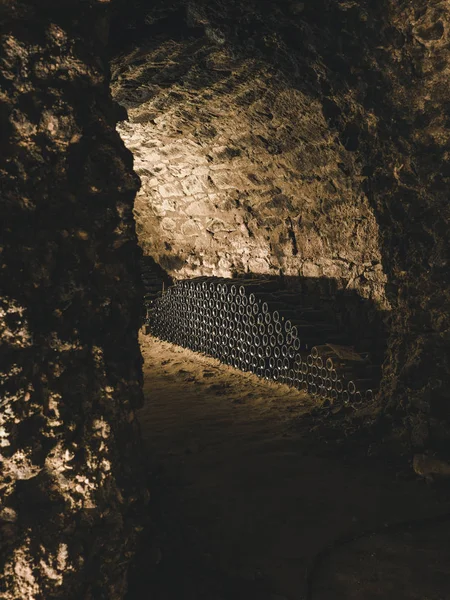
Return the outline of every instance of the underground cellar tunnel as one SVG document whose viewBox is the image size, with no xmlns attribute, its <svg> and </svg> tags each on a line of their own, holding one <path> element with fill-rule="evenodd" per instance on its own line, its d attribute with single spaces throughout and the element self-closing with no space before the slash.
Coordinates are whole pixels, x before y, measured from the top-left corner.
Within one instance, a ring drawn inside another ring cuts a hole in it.
<svg viewBox="0 0 450 600">
<path fill-rule="evenodd" d="M 448 105 L 448 4 L 441 2 L 380 3 L 327 0 L 316 2 L 167 2 L 74 0 L 68 3 L 21 1 L 0 6 L 2 27 L 0 120 L 2 128 L 1 346 L 0 455 L 1 598 L 128 598 L 191 599 L 266 598 L 445 598 L 449 596 L 448 525 L 449 422 L 448 395 Z M 358 384 L 347 399 L 350 380 Z"/>
</svg>

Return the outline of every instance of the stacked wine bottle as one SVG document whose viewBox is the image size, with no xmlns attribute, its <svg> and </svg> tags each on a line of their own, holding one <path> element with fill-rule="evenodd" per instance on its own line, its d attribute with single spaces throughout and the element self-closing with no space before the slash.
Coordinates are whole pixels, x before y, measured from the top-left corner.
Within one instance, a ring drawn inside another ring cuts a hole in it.
<svg viewBox="0 0 450 600">
<path fill-rule="evenodd" d="M 179 281 L 156 298 L 149 307 L 147 323 L 151 334 L 159 338 L 216 358 L 222 362 L 244 371 L 250 371 L 258 376 L 301 389 L 330 403 L 358 404 L 373 401 L 380 377 L 380 366 L 370 362 L 370 353 L 358 352 L 344 343 L 345 339 L 326 311 L 310 306 L 303 306 L 298 294 L 288 290 L 280 290 L 276 281 L 264 279 L 237 279 L 198 278 Z"/>
</svg>

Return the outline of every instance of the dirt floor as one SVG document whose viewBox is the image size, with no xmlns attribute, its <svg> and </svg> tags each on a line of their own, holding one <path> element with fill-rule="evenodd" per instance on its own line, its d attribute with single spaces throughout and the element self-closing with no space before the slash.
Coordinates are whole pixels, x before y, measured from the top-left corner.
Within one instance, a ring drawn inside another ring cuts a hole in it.
<svg viewBox="0 0 450 600">
<path fill-rule="evenodd" d="M 325 434 L 324 420 L 340 416 L 324 416 L 307 395 L 235 370 L 212 359 L 147 336 L 140 336 L 145 363 L 145 404 L 139 415 L 148 461 L 150 491 L 149 522 L 143 534 L 140 552 L 131 570 L 128 600 L 341 600 L 450 600 L 450 517 L 450 503 L 447 489 L 418 479 L 409 465 L 367 455 L 367 443 L 350 444 L 338 436 Z"/>
</svg>

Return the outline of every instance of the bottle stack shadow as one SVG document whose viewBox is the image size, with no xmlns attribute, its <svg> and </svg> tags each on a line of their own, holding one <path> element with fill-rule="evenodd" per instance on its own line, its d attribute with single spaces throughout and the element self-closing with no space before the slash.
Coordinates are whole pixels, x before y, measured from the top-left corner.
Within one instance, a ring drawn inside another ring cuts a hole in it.
<svg viewBox="0 0 450 600">
<path fill-rule="evenodd" d="M 147 309 L 152 307 L 154 303 L 164 290 L 173 285 L 173 281 L 165 271 L 149 256 L 142 256 L 140 263 L 141 280 L 144 288 L 144 307 Z"/>
</svg>

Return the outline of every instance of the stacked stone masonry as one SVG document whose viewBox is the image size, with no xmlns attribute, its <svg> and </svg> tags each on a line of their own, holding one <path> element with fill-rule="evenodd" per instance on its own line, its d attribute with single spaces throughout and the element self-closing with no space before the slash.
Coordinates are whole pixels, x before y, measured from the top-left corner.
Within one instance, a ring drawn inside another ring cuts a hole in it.
<svg viewBox="0 0 450 600">
<path fill-rule="evenodd" d="M 342 288 L 354 289 L 383 308 L 387 307 L 384 291 L 385 277 L 381 263 L 377 224 L 362 188 L 363 178 L 350 151 L 343 146 L 323 115 L 321 103 L 288 84 L 281 74 L 254 59 L 235 59 L 230 52 L 205 38 L 201 41 L 160 41 L 118 59 L 113 70 L 113 94 L 128 110 L 129 121 L 120 123 L 118 129 L 127 146 L 133 152 L 135 168 L 143 183 L 135 204 L 138 237 L 145 253 L 151 255 L 175 278 L 203 275 L 229 277 L 237 273 L 280 274 L 335 279 Z M 168 79 L 174 82 L 169 87 L 164 83 Z"/>
</svg>

